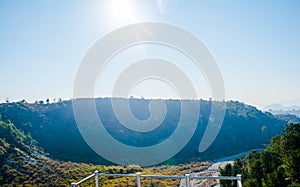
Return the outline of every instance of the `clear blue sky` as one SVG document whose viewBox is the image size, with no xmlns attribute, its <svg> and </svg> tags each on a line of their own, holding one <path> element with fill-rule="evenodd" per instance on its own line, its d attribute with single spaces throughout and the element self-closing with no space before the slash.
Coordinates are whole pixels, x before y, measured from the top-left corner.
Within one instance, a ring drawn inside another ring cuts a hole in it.
<svg viewBox="0 0 300 187">
<path fill-rule="evenodd" d="M 296 0 L 276 1 L 229 1 L 220 1 L 142 0 L 117 2 L 105 1 L 51 0 L 47 1 L 29 0 L 22 1 L 12 0 L 0 0 L 0 102 L 5 102 L 5 100 L 16 101 L 24 99 L 31 102 L 37 100 L 59 98 L 67 99 L 72 97 L 75 74 L 84 55 L 95 42 L 109 32 L 128 24 L 147 21 L 154 21 L 174 24 L 191 32 L 204 42 L 216 58 L 224 79 L 226 91 L 226 100 L 237 100 L 260 107 L 272 103 L 300 98 L 300 1 Z M 147 91 L 142 94 L 137 86 L 135 93 L 139 95 L 154 95 L 158 96 L 163 93 Z M 145 83 L 144 87 L 149 87 L 150 83 Z M 106 96 L 104 92 L 98 96 Z M 164 90 L 161 88 L 152 90 Z M 209 97 L 205 93 L 204 98 Z M 153 51 L 149 46 L 149 51 Z"/>
</svg>

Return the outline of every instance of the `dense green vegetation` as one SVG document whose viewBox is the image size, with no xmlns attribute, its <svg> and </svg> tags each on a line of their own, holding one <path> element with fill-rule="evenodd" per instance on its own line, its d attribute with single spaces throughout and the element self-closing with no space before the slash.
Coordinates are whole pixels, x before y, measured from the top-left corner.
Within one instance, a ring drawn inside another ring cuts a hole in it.
<svg viewBox="0 0 300 187">
<path fill-rule="evenodd" d="M 50 159 L 48 154 L 44 153 L 42 149 L 36 146 L 36 141 L 29 136 L 26 136 L 9 121 L 3 122 L 0 117 L 0 186 L 70 186 L 71 182 L 77 182 L 97 170 L 101 173 L 107 173 L 111 174 L 116 173 L 122 173 L 124 174 L 140 172 L 144 174 L 171 175 L 183 175 L 192 171 L 202 170 L 208 166 L 209 162 L 196 163 L 174 166 L 163 165 L 154 167 L 142 168 L 136 165 L 122 166 L 109 166 L 85 164 L 81 163 L 66 162 Z M 136 186 L 136 178 L 116 177 L 101 177 L 99 182 L 100 186 Z M 177 186 L 180 180 L 164 179 L 166 180 L 152 179 L 143 180 L 143 186 Z M 90 186 L 95 183 L 92 178 L 81 185 L 82 186 Z"/>
<path fill-rule="evenodd" d="M 191 161 L 196 161 L 211 160 L 257 148 L 264 148 L 269 142 L 272 137 L 282 132 L 285 122 L 283 119 L 276 118 L 270 113 L 265 113 L 252 106 L 233 101 L 226 102 L 225 118 L 220 132 L 212 145 L 203 153 L 198 152 L 199 143 L 207 126 L 210 115 L 211 106 L 213 101 L 198 100 L 200 101 L 191 101 L 200 104 L 200 115 L 198 125 L 192 138 L 182 151 L 181 151 L 166 163 L 178 164 L 179 163 L 188 163 Z M 74 119 L 72 101 L 68 100 L 55 103 L 42 102 L 28 103 L 24 101 L 13 103 L 6 103 L 0 104 L 0 113 L 5 121 L 9 119 L 26 135 L 29 135 L 37 141 L 39 146 L 51 155 L 51 158 L 68 161 L 80 162 L 98 164 L 112 164 L 99 156 L 88 146 L 81 136 Z M 110 98 L 100 98 L 96 100 L 97 111 L 103 123 L 109 132 L 118 140 L 127 144 L 135 146 L 147 146 L 156 144 L 164 140 L 169 137 L 176 127 L 180 116 L 180 100 L 166 100 L 167 112 L 166 117 L 161 126 L 157 129 L 148 134 L 133 132 L 121 125 L 114 115 L 112 110 Z M 150 114 L 148 108 L 150 100 L 140 99 L 129 99 L 130 106 L 134 114 L 140 119 L 147 119 Z"/>
<path fill-rule="evenodd" d="M 300 124 L 290 124 L 284 132 L 282 136 L 276 136 L 272 138 L 271 145 L 265 150 L 261 152 L 252 151 L 250 154 L 242 158 L 235 160 L 234 165 L 227 165 L 224 169 L 220 169 L 221 175 L 231 175 L 242 174 L 243 178 L 243 186 L 248 187 L 267 187 L 290 186 L 288 187 L 296 186 L 300 187 Z M 226 187 L 231 186 L 236 186 L 235 182 L 227 181 L 222 181 L 222 185 Z"/>
</svg>

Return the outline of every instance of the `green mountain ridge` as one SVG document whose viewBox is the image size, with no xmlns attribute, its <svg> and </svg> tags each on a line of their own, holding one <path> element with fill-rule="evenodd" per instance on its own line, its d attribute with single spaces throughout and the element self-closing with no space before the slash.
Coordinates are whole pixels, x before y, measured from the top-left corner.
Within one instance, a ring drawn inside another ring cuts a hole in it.
<svg viewBox="0 0 300 187">
<path fill-rule="evenodd" d="M 218 101 L 210 101 L 200 100 L 192 102 L 199 102 L 200 106 L 200 115 L 197 127 L 193 136 L 187 145 L 171 159 L 165 162 L 174 164 L 183 163 L 187 163 L 191 161 L 200 161 L 216 159 L 257 148 L 264 148 L 269 142 L 272 136 L 279 134 L 283 131 L 286 121 L 275 117 L 271 113 L 261 111 L 252 106 L 234 101 L 230 101 L 226 102 L 226 107 L 225 116 L 222 127 L 217 137 L 211 146 L 203 153 L 198 152 L 199 143 L 207 126 L 212 103 Z M 0 110 L 3 120 L 11 120 L 15 126 L 26 134 L 38 141 L 37 145 L 41 147 L 50 154 L 52 158 L 60 160 L 98 164 L 106 164 L 111 165 L 112 163 L 102 158 L 91 149 L 83 139 L 77 127 L 74 117 L 72 105 L 72 100 L 55 103 L 26 103 L 25 101 L 12 103 L 6 103 L 0 104 Z M 95 98 L 98 113 L 107 129 L 113 137 L 120 141 L 129 145 L 138 146 L 147 146 L 155 144 L 165 140 L 172 133 L 172 129 L 175 129 L 180 115 L 180 100 L 165 100 L 167 110 L 166 119 L 158 130 L 149 135 L 134 133 L 125 128 L 118 122 L 113 113 L 110 98 Z M 133 113 L 137 118 L 143 119 L 147 119 L 150 114 L 148 108 L 150 100 L 140 99 L 129 99 L 130 106 Z M 120 133 L 120 129 L 124 131 L 121 137 Z"/>
</svg>

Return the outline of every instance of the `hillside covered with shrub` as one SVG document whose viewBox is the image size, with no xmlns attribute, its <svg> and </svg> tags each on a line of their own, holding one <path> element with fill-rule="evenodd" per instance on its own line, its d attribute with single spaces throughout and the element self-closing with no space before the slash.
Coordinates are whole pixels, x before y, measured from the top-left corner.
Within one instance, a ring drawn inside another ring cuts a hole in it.
<svg viewBox="0 0 300 187">
<path fill-rule="evenodd" d="M 169 175 L 184 175 L 184 174 L 192 171 L 201 170 L 207 167 L 209 163 L 208 162 L 198 163 L 192 163 L 184 165 L 172 166 L 164 165 L 145 168 L 136 165 L 122 166 L 110 165 L 112 166 L 96 165 L 80 163 L 67 162 L 51 159 L 51 155 L 44 152 L 41 148 L 37 146 L 37 142 L 16 128 L 14 124 L 9 121 L 4 121 L 0 119 L 0 186 L 4 187 L 8 186 L 12 187 L 17 186 L 56 186 L 67 187 L 73 182 L 77 182 L 90 175 L 97 170 L 101 173 L 114 174 L 112 173 L 127 174 L 141 172 L 144 174 Z M 136 178 L 116 177 L 100 177 L 99 184 L 101 186 L 134 186 L 136 183 Z M 175 186 L 179 184 L 179 180 L 165 179 L 167 180 L 152 179 L 147 180 L 143 180 L 143 186 L 166 186 L 171 185 Z M 90 179 L 80 186 L 90 186 L 94 184 L 94 180 Z"/>
<path fill-rule="evenodd" d="M 252 106 L 242 103 L 234 101 L 227 101 L 224 121 L 220 131 L 217 137 L 211 146 L 203 153 L 198 152 L 199 143 L 207 126 L 210 115 L 212 102 L 216 101 L 195 100 L 200 106 L 199 120 L 193 136 L 187 145 L 177 154 L 172 158 L 166 162 L 175 164 L 193 161 L 198 161 L 211 160 L 257 148 L 264 148 L 269 142 L 272 136 L 280 134 L 283 130 L 286 121 L 275 117 L 271 114 L 267 112 L 265 113 Z M 37 145 L 41 147 L 55 159 L 66 161 L 80 162 L 98 164 L 113 164 L 102 158 L 89 147 L 82 137 L 75 122 L 72 105 L 72 100 L 54 103 L 45 103 L 41 102 L 29 103 L 24 101 L 11 103 L 6 103 L 0 104 L 0 110 L 3 120 L 11 120 L 17 128 L 37 141 Z M 95 100 L 98 112 L 104 125 L 112 136 L 119 141 L 134 146 L 146 146 L 153 145 L 165 140 L 175 129 L 180 116 L 180 100 L 165 100 L 167 111 L 166 117 L 161 126 L 147 135 L 140 133 L 133 132 L 123 126 L 114 115 L 110 98 L 99 98 Z M 141 119 L 147 119 L 149 115 L 148 105 L 151 100 L 139 99 L 129 99 L 130 106 L 134 115 Z"/>
</svg>

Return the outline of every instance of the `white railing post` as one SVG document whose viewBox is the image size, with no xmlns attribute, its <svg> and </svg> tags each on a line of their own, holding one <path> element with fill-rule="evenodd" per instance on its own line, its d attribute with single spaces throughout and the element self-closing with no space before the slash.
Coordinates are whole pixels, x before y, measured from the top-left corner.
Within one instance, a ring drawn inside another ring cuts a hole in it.
<svg viewBox="0 0 300 187">
<path fill-rule="evenodd" d="M 242 183 L 241 174 L 237 174 L 237 187 L 242 187 Z"/>
<path fill-rule="evenodd" d="M 139 171 L 137 174 L 136 172 L 137 183 L 137 187 L 141 187 L 141 174 Z"/>
<path fill-rule="evenodd" d="M 71 187 L 76 187 L 76 183 L 74 182 L 75 183 L 71 183 Z"/>
<path fill-rule="evenodd" d="M 97 169 L 94 173 L 95 175 L 95 183 L 96 187 L 99 187 L 99 173 Z"/>
<path fill-rule="evenodd" d="M 190 187 L 190 174 L 185 174 L 186 187 Z"/>
</svg>

